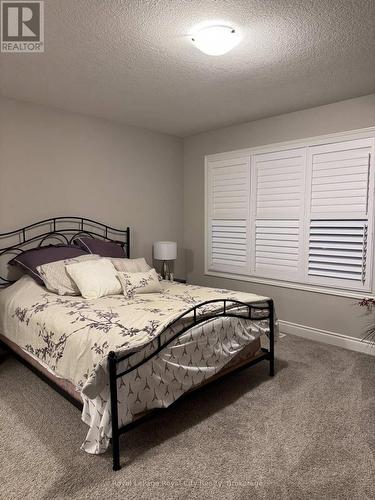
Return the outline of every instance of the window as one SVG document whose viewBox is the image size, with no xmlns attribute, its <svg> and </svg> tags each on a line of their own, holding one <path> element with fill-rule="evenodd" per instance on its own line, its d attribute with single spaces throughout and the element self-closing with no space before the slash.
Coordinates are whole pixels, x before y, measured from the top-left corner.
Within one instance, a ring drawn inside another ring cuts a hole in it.
<svg viewBox="0 0 375 500">
<path fill-rule="evenodd" d="M 373 154 L 374 130 L 343 137 L 337 136 L 261 149 L 245 150 L 206 157 L 206 203 L 207 213 L 206 272 L 209 273 L 258 278 L 355 291 L 370 291 L 372 284 L 372 262 L 374 175 Z"/>
</svg>

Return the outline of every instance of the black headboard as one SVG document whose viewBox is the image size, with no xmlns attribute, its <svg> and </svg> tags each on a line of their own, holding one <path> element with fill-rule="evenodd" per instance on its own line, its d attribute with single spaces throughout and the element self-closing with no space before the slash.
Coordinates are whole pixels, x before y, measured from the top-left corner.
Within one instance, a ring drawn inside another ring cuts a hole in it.
<svg viewBox="0 0 375 500">
<path fill-rule="evenodd" d="M 79 217 L 56 217 L 40 221 L 35 223 L 14 231 L 0 234 L 0 287 L 7 286 L 15 281 L 9 274 L 7 263 L 15 256 L 30 248 L 35 248 L 52 244 L 71 244 L 74 239 L 78 236 L 86 236 L 116 242 L 123 246 L 126 256 L 130 258 L 130 228 L 122 229 L 117 229 L 90 219 Z"/>
</svg>

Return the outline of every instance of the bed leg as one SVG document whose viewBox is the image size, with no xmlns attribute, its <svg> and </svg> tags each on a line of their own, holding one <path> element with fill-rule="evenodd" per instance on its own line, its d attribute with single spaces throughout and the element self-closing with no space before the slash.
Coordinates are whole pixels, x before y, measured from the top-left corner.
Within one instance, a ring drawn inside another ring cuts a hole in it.
<svg viewBox="0 0 375 500">
<path fill-rule="evenodd" d="M 270 360 L 269 374 L 272 378 L 275 374 L 274 360 L 272 357 Z"/>
<path fill-rule="evenodd" d="M 268 302 L 269 306 L 269 364 L 270 362 L 269 370 L 269 374 L 272 378 L 273 377 L 275 373 L 275 368 L 274 345 L 274 305 L 273 300 L 269 300 Z"/>
<path fill-rule="evenodd" d="M 113 466 L 113 471 L 117 471 L 121 470 L 120 460 L 119 441 L 119 436 L 118 436 L 114 439 L 112 439 L 112 446 Z"/>
<path fill-rule="evenodd" d="M 113 466 L 113 470 L 117 471 L 121 469 L 120 460 L 119 437 L 120 437 L 118 425 L 118 413 L 117 382 L 117 373 L 116 369 L 117 363 L 117 358 L 115 352 L 111 351 L 108 356 L 109 370 L 110 393 L 111 399 L 111 412 L 112 434 L 112 446 Z"/>
</svg>

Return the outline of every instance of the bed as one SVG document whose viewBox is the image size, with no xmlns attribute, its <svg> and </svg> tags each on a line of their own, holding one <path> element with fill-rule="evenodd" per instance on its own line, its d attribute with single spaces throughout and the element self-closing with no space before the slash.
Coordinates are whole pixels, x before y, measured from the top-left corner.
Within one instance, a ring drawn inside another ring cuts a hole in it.
<svg viewBox="0 0 375 500">
<path fill-rule="evenodd" d="M 275 315 L 272 299 L 247 293 L 162 281 L 160 292 L 143 294 L 128 299 L 121 295 L 111 295 L 90 301 L 76 296 L 61 296 L 51 292 L 26 275 L 17 279 L 7 274 L 1 278 L 0 303 L 0 343 L 71 402 L 82 409 L 82 419 L 89 427 L 88 434 L 80 449 L 93 454 L 103 453 L 112 445 L 113 470 L 121 469 L 119 439 L 121 434 L 150 415 L 155 410 L 168 407 L 185 394 L 232 371 L 263 361 L 269 362 L 269 375 L 274 376 Z M 78 234 L 121 243 L 130 258 L 130 229 L 118 230 L 91 220 L 79 217 L 61 217 L 46 220 L 0 236 L 0 258 L 4 264 L 9 257 L 28 248 L 48 244 L 54 240 L 70 243 Z"/>
</svg>

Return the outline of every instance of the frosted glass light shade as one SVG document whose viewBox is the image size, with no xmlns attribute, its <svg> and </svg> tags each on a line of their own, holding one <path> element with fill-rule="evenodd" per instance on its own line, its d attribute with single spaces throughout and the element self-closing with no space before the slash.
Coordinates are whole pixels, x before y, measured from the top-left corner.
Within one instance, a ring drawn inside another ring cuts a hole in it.
<svg viewBox="0 0 375 500">
<path fill-rule="evenodd" d="M 159 241 L 154 243 L 154 258 L 157 260 L 175 260 L 177 257 L 177 244 L 176 242 L 164 241 Z"/>
<path fill-rule="evenodd" d="M 235 47 L 240 42 L 240 36 L 233 27 L 218 25 L 211 25 L 202 28 L 194 33 L 192 39 L 193 42 L 200 51 L 208 55 L 217 56 L 225 54 Z"/>
</svg>

